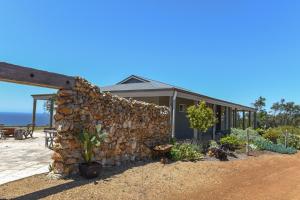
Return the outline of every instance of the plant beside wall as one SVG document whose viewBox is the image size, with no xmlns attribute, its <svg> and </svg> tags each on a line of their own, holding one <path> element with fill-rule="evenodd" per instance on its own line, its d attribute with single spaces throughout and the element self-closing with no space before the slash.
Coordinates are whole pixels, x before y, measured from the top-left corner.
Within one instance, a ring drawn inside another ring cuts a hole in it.
<svg viewBox="0 0 300 200">
<path fill-rule="evenodd" d="M 195 145 L 183 143 L 184 144 L 180 144 L 176 143 L 172 148 L 170 154 L 172 160 L 177 161 L 198 161 L 202 159 L 203 157 L 203 156 L 199 151 Z"/>
<path fill-rule="evenodd" d="M 81 163 L 79 166 L 79 170 L 81 175 L 89 179 L 92 178 L 98 177 L 100 173 L 101 169 L 101 164 L 97 162 L 93 161 L 92 162 L 94 155 L 93 149 L 97 147 L 100 147 L 101 143 L 102 142 L 103 142 L 107 135 L 102 130 L 101 125 L 97 125 L 94 131 L 93 132 L 83 131 L 79 134 L 79 140 L 81 145 L 83 158 L 85 161 L 85 163 Z"/>
</svg>

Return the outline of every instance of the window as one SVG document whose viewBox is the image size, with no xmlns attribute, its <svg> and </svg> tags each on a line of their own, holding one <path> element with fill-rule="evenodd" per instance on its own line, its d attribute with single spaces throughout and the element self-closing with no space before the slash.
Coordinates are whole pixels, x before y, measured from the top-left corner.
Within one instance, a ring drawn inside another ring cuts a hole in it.
<svg viewBox="0 0 300 200">
<path fill-rule="evenodd" d="M 186 112 L 186 105 L 184 104 L 179 104 L 179 112 Z"/>
</svg>

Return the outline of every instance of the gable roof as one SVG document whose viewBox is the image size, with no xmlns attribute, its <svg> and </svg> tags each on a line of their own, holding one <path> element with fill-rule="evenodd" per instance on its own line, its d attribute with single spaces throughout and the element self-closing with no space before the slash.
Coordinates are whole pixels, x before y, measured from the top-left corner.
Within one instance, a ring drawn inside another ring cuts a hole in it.
<svg viewBox="0 0 300 200">
<path fill-rule="evenodd" d="M 105 92 L 125 92 L 146 91 L 158 91 L 165 90 L 163 91 L 169 90 L 178 91 L 191 95 L 208 99 L 219 102 L 220 103 L 224 103 L 227 105 L 237 106 L 242 108 L 247 109 L 254 111 L 256 111 L 255 109 L 251 107 L 238 104 L 223 100 L 214 98 L 191 91 L 183 88 L 157 81 L 142 77 L 140 76 L 132 75 L 114 85 L 102 87 L 100 89 Z"/>
<path fill-rule="evenodd" d="M 132 75 L 123 80 L 118 83 L 117 82 L 117 86 L 118 84 L 122 84 L 133 83 L 131 82 L 130 81 L 134 80 L 136 84 L 137 83 L 141 83 L 150 82 L 150 80 L 143 77 L 138 76 L 134 75 Z"/>
<path fill-rule="evenodd" d="M 172 89 L 176 89 L 191 92 L 189 90 L 172 85 L 168 84 L 158 81 L 153 80 L 139 76 L 133 75 L 132 75 L 127 78 L 121 81 L 115 85 L 108 86 L 102 87 L 101 88 L 102 91 L 126 91 L 145 90 L 155 90 Z"/>
</svg>

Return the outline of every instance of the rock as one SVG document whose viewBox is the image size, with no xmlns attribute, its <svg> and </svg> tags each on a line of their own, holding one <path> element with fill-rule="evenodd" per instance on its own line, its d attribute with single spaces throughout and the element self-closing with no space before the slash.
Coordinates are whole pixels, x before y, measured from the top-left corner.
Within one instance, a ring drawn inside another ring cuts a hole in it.
<svg viewBox="0 0 300 200">
<path fill-rule="evenodd" d="M 64 170 L 64 164 L 62 162 L 58 162 L 56 160 L 53 164 L 53 172 L 57 174 L 63 174 Z"/>
<path fill-rule="evenodd" d="M 71 158 L 67 159 L 67 161 L 66 159 L 65 164 L 69 165 L 77 163 L 77 159 Z"/>
<path fill-rule="evenodd" d="M 53 159 L 51 160 L 58 161 L 62 162 L 63 160 L 62 156 L 59 154 L 59 153 L 55 152 L 53 153 L 51 158 Z"/>
<path fill-rule="evenodd" d="M 70 115 L 74 112 L 73 111 L 72 109 L 65 107 L 63 107 L 59 109 L 58 112 L 59 113 L 66 115 Z"/>
</svg>

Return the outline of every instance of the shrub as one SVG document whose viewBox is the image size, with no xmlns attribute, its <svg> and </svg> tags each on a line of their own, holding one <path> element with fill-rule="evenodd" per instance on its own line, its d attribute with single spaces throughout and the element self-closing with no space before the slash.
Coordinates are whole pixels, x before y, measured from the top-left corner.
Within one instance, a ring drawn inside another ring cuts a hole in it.
<svg viewBox="0 0 300 200">
<path fill-rule="evenodd" d="M 290 147 L 285 148 L 285 146 L 281 144 L 275 144 L 270 141 L 266 140 L 264 141 L 257 141 L 255 144 L 258 148 L 262 150 L 266 150 L 279 153 L 286 154 L 294 154 L 298 151 L 295 149 L 296 148 Z"/>
<path fill-rule="evenodd" d="M 247 142 L 247 130 L 238 129 L 232 128 L 231 132 L 231 136 L 232 135 L 238 138 L 238 140 L 239 140 L 245 143 Z M 261 136 L 258 132 L 252 129 L 248 129 L 249 131 L 249 139 L 250 143 L 253 143 L 257 141 L 265 141 L 266 139 Z"/>
<path fill-rule="evenodd" d="M 197 129 L 201 132 L 205 132 L 217 122 L 217 120 L 212 109 L 206 106 L 206 104 L 203 100 L 199 105 L 195 106 L 190 106 L 187 110 L 187 116 L 189 120 L 191 128 L 193 128 Z"/>
<path fill-rule="evenodd" d="M 273 128 L 274 129 L 278 130 L 282 133 L 285 132 L 287 129 L 288 133 L 300 136 L 300 129 L 299 127 L 289 126 L 279 126 L 281 127 Z"/>
<path fill-rule="evenodd" d="M 179 161 L 179 160 L 184 161 L 197 161 L 202 159 L 203 157 L 203 155 L 198 151 L 196 146 L 194 145 L 183 143 L 185 144 L 175 144 L 172 148 L 170 154 L 172 160 Z"/>
<path fill-rule="evenodd" d="M 289 134 L 287 138 L 287 145 L 288 147 L 292 147 L 296 149 L 300 149 L 300 137 L 296 135 L 292 134 Z M 282 144 L 284 145 L 285 143 L 285 137 L 286 136 L 282 135 L 278 138 L 277 143 Z"/>
<path fill-rule="evenodd" d="M 282 135 L 281 131 L 277 129 L 269 129 L 269 131 L 268 129 L 264 135 L 263 133 L 263 136 L 264 138 L 269 140 L 274 143 L 277 143 L 277 139 Z"/>
<path fill-rule="evenodd" d="M 239 147 L 243 144 L 242 143 L 237 137 L 233 135 L 228 135 L 230 136 L 226 136 L 222 138 L 221 138 L 220 142 L 222 146 L 226 149 L 228 149 L 232 151 L 237 150 L 235 149 L 241 148 Z"/>
<path fill-rule="evenodd" d="M 262 128 L 257 128 L 255 131 L 260 135 L 264 135 L 265 134 L 267 130 Z"/>
<path fill-rule="evenodd" d="M 217 142 L 213 140 L 211 140 L 209 146 L 209 148 L 218 148 L 219 146 Z"/>
</svg>

